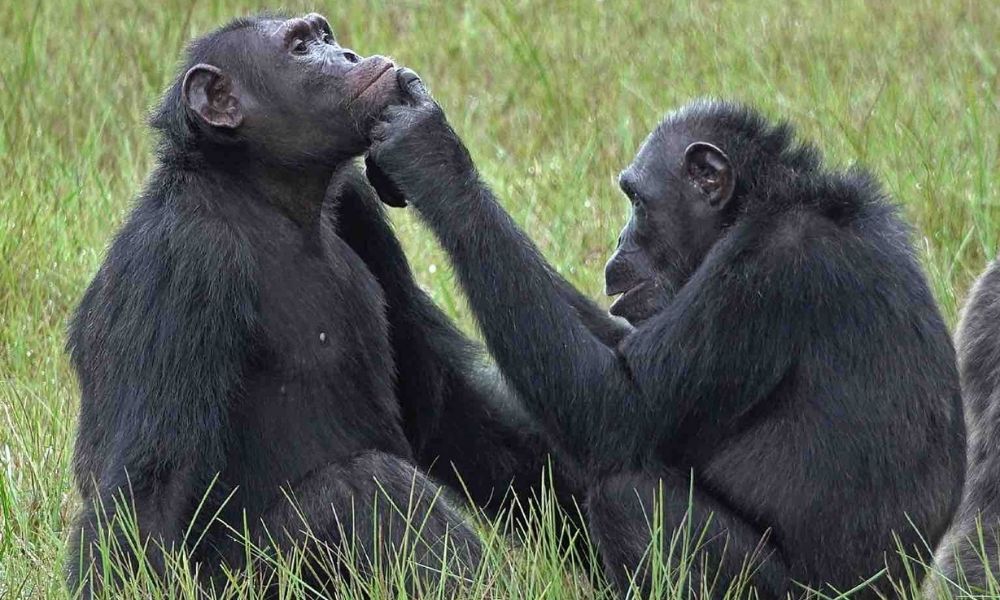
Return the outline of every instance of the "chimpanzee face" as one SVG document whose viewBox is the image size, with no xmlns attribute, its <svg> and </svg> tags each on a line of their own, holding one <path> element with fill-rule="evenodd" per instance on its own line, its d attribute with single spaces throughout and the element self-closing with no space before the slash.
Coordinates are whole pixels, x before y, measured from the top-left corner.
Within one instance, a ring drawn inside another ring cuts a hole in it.
<svg viewBox="0 0 1000 600">
<path fill-rule="evenodd" d="M 217 131 L 227 131 L 256 154 L 285 163 L 335 163 L 364 152 L 368 132 L 378 113 L 390 103 L 400 101 L 394 62 L 381 56 L 364 58 L 337 43 L 326 19 L 314 13 L 305 17 L 282 20 L 261 19 L 250 27 L 222 34 L 209 49 L 213 61 L 196 64 L 185 75 L 182 91 L 185 104 L 204 124 Z"/>
<path fill-rule="evenodd" d="M 661 126 L 646 139 L 631 165 L 620 175 L 619 184 L 631 204 L 631 214 L 618 239 L 618 245 L 605 270 L 607 295 L 620 295 L 610 308 L 611 313 L 624 318 L 636 326 L 661 310 L 696 269 L 721 234 L 722 212 L 733 194 L 735 178 L 728 157 L 717 147 L 689 133 Z"/>
</svg>

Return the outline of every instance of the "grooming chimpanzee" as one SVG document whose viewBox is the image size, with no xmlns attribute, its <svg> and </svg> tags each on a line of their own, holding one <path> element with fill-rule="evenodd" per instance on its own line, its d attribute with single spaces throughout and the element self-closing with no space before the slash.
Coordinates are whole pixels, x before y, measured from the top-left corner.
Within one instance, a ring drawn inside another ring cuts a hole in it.
<svg viewBox="0 0 1000 600">
<path fill-rule="evenodd" d="M 1000 553 L 1000 454 L 995 450 L 1000 444 L 1000 324 L 1000 260 L 997 260 L 976 283 L 966 304 L 958 335 L 958 359 L 969 434 L 967 478 L 964 497 L 953 526 L 940 550 L 937 562 L 942 573 L 950 580 L 979 593 L 986 591 L 991 582 L 985 567 L 992 564 L 992 580 L 997 578 L 996 566 Z"/>
<path fill-rule="evenodd" d="M 590 476 L 586 515 L 608 573 L 620 587 L 650 585 L 645 557 L 655 519 L 649 512 L 658 489 L 664 537 L 683 524 L 689 508 L 694 529 L 706 526 L 701 577 L 719 577 L 714 596 L 739 577 L 749 555 L 761 558 L 751 580 L 764 598 L 801 591 L 797 584 L 847 591 L 887 566 L 890 577 L 904 576 L 893 535 L 909 553 L 939 541 L 958 503 L 964 470 L 964 428 L 954 350 L 899 217 L 872 179 L 860 171 L 824 171 L 816 150 L 795 144 L 788 125 L 773 126 L 748 109 L 725 103 L 697 102 L 671 115 L 653 131 L 619 181 L 633 208 L 606 273 L 608 294 L 622 294 L 611 310 L 636 326 L 619 344 L 607 344 L 566 302 L 540 252 L 509 218 L 478 175 L 469 154 L 412 71 L 399 72 L 407 103 L 387 109 L 373 132 L 368 175 L 384 197 L 411 202 L 448 251 L 491 351 L 506 377 L 564 452 Z"/>
<path fill-rule="evenodd" d="M 378 553 L 387 564 L 405 536 L 419 564 L 437 581 L 449 534 L 451 571 L 466 575 L 477 566 L 480 544 L 461 516 L 414 465 L 435 465 L 436 476 L 466 491 L 486 511 L 496 511 L 509 483 L 522 498 L 540 478 L 546 455 L 542 436 L 505 404 L 503 386 L 480 367 L 476 350 L 417 287 L 372 189 L 351 160 L 365 150 L 374 114 L 400 97 L 393 63 L 379 56 L 363 59 L 336 44 L 322 16 L 286 19 L 264 17 L 240 20 L 192 43 L 183 73 L 167 91 L 151 123 L 161 134 L 158 165 L 82 301 L 71 326 L 69 343 L 82 394 L 74 473 L 85 504 L 70 543 L 70 582 L 89 595 L 135 564 L 135 551 L 115 517 L 122 503 L 133 508 L 150 565 L 163 575 L 163 548 L 186 548 L 211 580 L 221 564 L 239 568 L 245 548 L 231 533 L 246 523 L 255 544 L 272 537 L 284 550 L 304 539 L 305 528 L 335 552 Z M 103 555 L 99 530 L 108 531 L 114 556 Z M 339 573 L 344 563 L 310 565 Z M 395 511 L 414 512 L 411 529 Z"/>
</svg>

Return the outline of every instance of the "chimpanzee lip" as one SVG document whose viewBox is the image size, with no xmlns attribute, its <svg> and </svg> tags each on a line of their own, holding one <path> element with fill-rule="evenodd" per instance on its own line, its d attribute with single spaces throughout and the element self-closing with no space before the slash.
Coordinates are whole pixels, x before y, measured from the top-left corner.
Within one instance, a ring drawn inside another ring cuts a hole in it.
<svg viewBox="0 0 1000 600">
<path fill-rule="evenodd" d="M 389 61 L 385 61 L 385 63 L 381 69 L 367 82 L 361 90 L 354 94 L 351 100 L 352 102 L 362 96 L 389 71 L 394 68 L 394 64 Z"/>
<path fill-rule="evenodd" d="M 608 309 L 613 315 L 616 308 L 620 308 L 627 303 L 629 298 L 633 298 L 637 294 L 647 287 L 648 281 L 643 280 L 628 288 L 620 291 L 614 290 L 608 295 L 613 296 L 617 295 L 618 297 Z"/>
<path fill-rule="evenodd" d="M 627 294 L 628 293 L 647 284 L 647 280 L 643 279 L 643 280 L 634 281 L 622 284 L 612 287 L 606 285 L 606 295 L 610 297 Z"/>
</svg>

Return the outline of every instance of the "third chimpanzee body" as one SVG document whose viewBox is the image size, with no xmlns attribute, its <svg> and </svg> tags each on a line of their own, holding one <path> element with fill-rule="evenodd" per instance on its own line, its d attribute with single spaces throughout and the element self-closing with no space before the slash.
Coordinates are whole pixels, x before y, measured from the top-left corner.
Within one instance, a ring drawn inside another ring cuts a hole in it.
<svg viewBox="0 0 1000 600">
<path fill-rule="evenodd" d="M 959 365 L 969 436 L 967 481 L 962 503 L 948 536 L 937 557 L 938 566 L 948 581 L 955 582 L 972 594 L 987 593 L 996 577 L 995 569 L 1000 553 L 1000 451 L 1000 363 L 1000 260 L 996 260 L 981 277 L 971 291 L 964 309 L 957 337 Z"/>
<path fill-rule="evenodd" d="M 70 330 L 70 346 L 82 393 L 74 472 L 84 505 L 70 544 L 70 580 L 88 596 L 111 585 L 135 564 L 138 541 L 155 573 L 165 574 L 163 547 L 188 550 L 208 577 L 243 564 L 246 550 L 237 537 L 245 525 L 256 545 L 328 547 L 336 554 L 310 580 L 321 588 L 330 573 L 344 572 L 343 556 L 389 565 L 405 539 L 430 581 L 438 581 L 445 560 L 458 575 L 471 575 L 479 560 L 479 542 L 460 514 L 416 465 L 428 468 L 492 512 L 512 482 L 518 494 L 538 483 L 546 456 L 545 443 L 503 402 L 504 388 L 480 368 L 475 349 L 417 287 L 375 195 L 351 161 L 363 151 L 374 115 L 399 95 L 393 64 L 379 56 L 364 60 L 336 44 L 322 16 L 292 19 L 260 18 L 240 20 L 191 44 L 186 69 L 166 94 L 152 122 L 162 135 L 158 165 L 80 304 Z M 141 539 L 130 541 L 119 517 L 123 503 L 134 514 Z"/>
<path fill-rule="evenodd" d="M 636 326 L 620 343 L 609 343 L 564 300 L 553 271 L 480 180 L 468 153 L 413 74 L 401 74 L 412 101 L 386 111 L 368 158 L 370 177 L 384 197 L 411 202 L 448 252 L 489 347 L 503 372 L 562 452 L 586 470 L 589 480 L 587 507 L 590 529 L 610 576 L 623 591 L 634 583 L 648 590 L 650 524 L 662 523 L 664 539 L 685 523 L 708 530 L 693 566 L 696 577 L 719 578 L 715 596 L 747 573 L 763 598 L 801 592 L 801 586 L 848 591 L 886 567 L 891 578 L 905 577 L 894 536 L 906 552 L 914 553 L 941 539 L 959 499 L 964 470 L 964 429 L 954 349 L 913 252 L 906 227 L 870 177 L 860 172 L 835 173 L 824 170 L 814 149 L 795 145 L 788 126 L 772 126 L 751 111 L 725 103 L 696 103 L 669 116 L 647 139 L 620 182 L 634 209 L 606 273 L 608 293 L 622 295 L 610 310 Z M 649 512 L 660 494 L 658 519 Z"/>
</svg>

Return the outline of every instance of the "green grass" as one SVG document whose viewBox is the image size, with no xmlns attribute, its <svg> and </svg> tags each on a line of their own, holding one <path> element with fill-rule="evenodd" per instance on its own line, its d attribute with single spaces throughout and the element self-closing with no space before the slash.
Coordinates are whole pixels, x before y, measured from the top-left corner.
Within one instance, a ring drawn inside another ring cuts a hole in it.
<svg viewBox="0 0 1000 600">
<path fill-rule="evenodd" d="M 997 251 L 1000 232 L 1000 50 L 1000 3 L 984 1 L 845 2 L 786 2 L 775 0 L 736 4 L 640 1 L 627 4 L 589 0 L 542 2 L 378 2 L 292 2 L 288 9 L 326 13 L 340 39 L 360 53 L 387 53 L 420 71 L 506 206 L 565 275 L 596 298 L 600 295 L 602 266 L 626 214 L 626 203 L 616 190 L 615 176 L 662 113 L 696 96 L 710 95 L 751 101 L 770 115 L 788 117 L 839 166 L 858 161 L 873 169 L 916 227 L 918 249 L 942 310 L 952 324 L 971 280 Z M 67 319 L 151 166 L 151 140 L 143 118 L 171 76 L 185 40 L 233 17 L 274 4 L 190 0 L 138 3 L 121 0 L 8 0 L 0 3 L 0 514 L 0 597 L 62 597 L 60 567 L 65 534 L 76 503 L 69 469 L 78 392 L 63 349 Z M 490 560 L 502 596 L 573 598 L 594 595 L 585 581 L 563 573 L 550 542 L 537 541 L 514 553 L 497 544 Z M 442 253 L 409 213 L 397 211 L 393 216 L 422 284 L 470 330 L 472 325 Z"/>
</svg>

